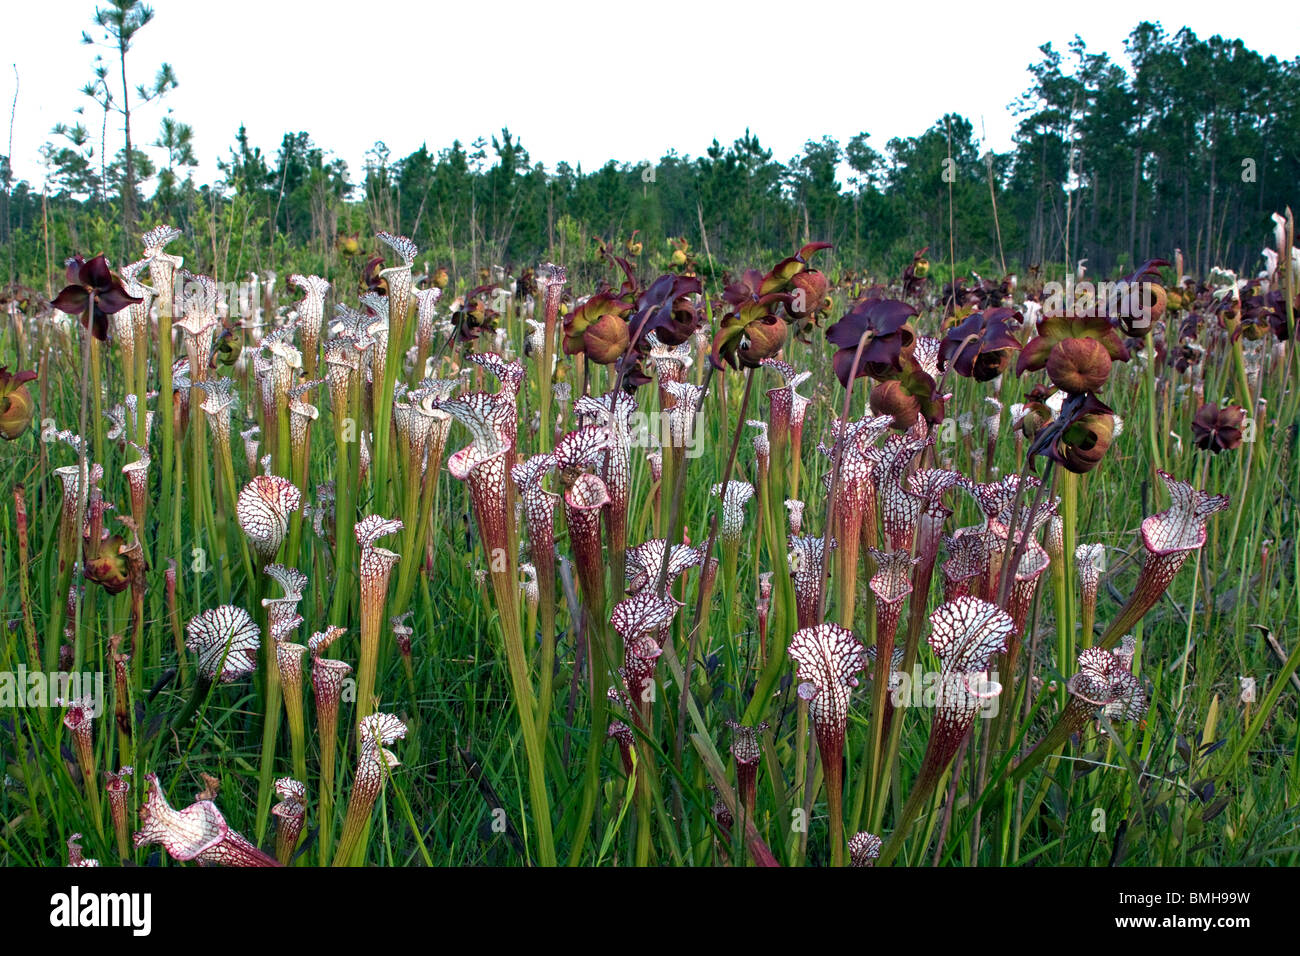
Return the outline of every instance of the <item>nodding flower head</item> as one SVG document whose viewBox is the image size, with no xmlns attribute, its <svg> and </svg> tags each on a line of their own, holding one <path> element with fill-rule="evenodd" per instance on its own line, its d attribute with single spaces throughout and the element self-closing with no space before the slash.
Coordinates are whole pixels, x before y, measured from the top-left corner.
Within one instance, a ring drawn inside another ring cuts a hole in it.
<svg viewBox="0 0 1300 956">
<path fill-rule="evenodd" d="M 78 317 L 96 339 L 103 341 L 108 338 L 110 317 L 132 306 L 141 304 L 142 300 L 129 294 L 118 277 L 114 276 L 104 256 L 100 254 L 88 261 L 78 254 L 66 261 L 68 283 L 51 304 L 54 309 Z M 93 318 L 86 314 L 93 301 Z"/>
<path fill-rule="evenodd" d="M 628 582 L 627 589 L 630 594 L 637 594 L 657 581 L 662 566 L 666 539 L 652 539 L 628 550 L 626 571 Z M 702 551 L 686 544 L 673 545 L 669 556 L 664 586 L 665 591 L 670 591 L 679 576 L 691 567 L 698 566 L 705 559 Z"/>
<path fill-rule="evenodd" d="M 734 545 L 740 541 L 744 528 L 744 506 L 755 494 L 755 488 L 747 482 L 731 479 L 726 486 L 724 495 L 722 483 L 714 484 L 711 489 L 711 496 L 722 498 L 722 520 L 719 526 L 720 536 L 724 544 Z"/>
<path fill-rule="evenodd" d="M 1066 683 L 1071 697 L 1066 709 L 1065 721 L 1071 732 L 1079 732 L 1098 711 L 1111 720 L 1139 721 L 1147 710 L 1147 701 L 1139 680 L 1131 673 L 1132 650 L 1128 648 L 1109 651 L 1099 647 L 1090 647 L 1081 652 L 1078 659 L 1079 671 Z"/>
<path fill-rule="evenodd" d="M 880 837 L 862 830 L 849 839 L 848 846 L 851 866 L 856 868 L 869 867 L 873 866 L 881 851 L 882 843 Z"/>
<path fill-rule="evenodd" d="M 1193 419 L 1192 428 L 1196 447 L 1216 454 L 1222 451 L 1237 448 L 1242 442 L 1245 417 L 1242 408 L 1237 405 L 1220 406 L 1209 404 L 1200 406 Z"/>
<path fill-rule="evenodd" d="M 236 502 L 236 512 L 239 524 L 248 537 L 260 559 L 267 561 L 273 561 L 288 530 L 290 516 L 301 506 L 301 491 L 288 479 L 272 475 L 255 476 L 241 491 Z"/>
<path fill-rule="evenodd" d="M 186 625 L 186 646 L 198 656 L 199 671 L 208 682 L 230 683 L 253 673 L 256 667 L 260 636 L 256 623 L 246 610 L 232 605 L 222 605 L 202 612 Z"/>
<path fill-rule="evenodd" d="M 1163 471 L 1157 471 L 1170 496 L 1170 506 L 1166 511 L 1147 517 L 1141 524 L 1141 535 L 1145 550 L 1145 557 L 1134 591 L 1117 616 L 1110 624 L 1102 641 L 1102 646 L 1110 647 L 1155 605 L 1187 558 L 1205 543 L 1207 535 L 1207 518 L 1228 507 L 1229 498 L 1224 495 L 1207 494 Z"/>
<path fill-rule="evenodd" d="M 833 623 L 823 623 L 810 627 L 803 627 L 792 634 L 787 653 L 797 664 L 796 679 L 812 686 L 814 692 L 809 705 L 809 712 L 814 722 L 824 762 L 829 767 L 832 762 L 837 770 L 842 756 L 851 693 L 865 664 L 865 649 L 851 631 Z"/>
<path fill-rule="evenodd" d="M 209 800 L 199 800 L 183 811 L 177 811 L 169 804 L 156 776 L 150 773 L 146 778 L 146 795 L 141 810 L 141 826 L 132 839 L 136 847 L 160 843 L 174 860 L 184 862 L 195 861 L 206 864 L 230 866 L 277 866 L 279 862 L 260 851 L 243 836 L 229 827 L 216 805 Z"/>
</svg>

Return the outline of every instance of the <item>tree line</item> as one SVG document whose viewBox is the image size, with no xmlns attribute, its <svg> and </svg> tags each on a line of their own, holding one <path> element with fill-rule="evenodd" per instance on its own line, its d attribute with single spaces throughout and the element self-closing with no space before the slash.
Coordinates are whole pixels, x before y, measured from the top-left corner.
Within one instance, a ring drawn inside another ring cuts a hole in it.
<svg viewBox="0 0 1300 956">
<path fill-rule="evenodd" d="M 705 268 L 751 264 L 814 239 L 834 242 L 840 264 L 896 272 L 923 246 L 940 262 L 953 250 L 967 265 L 999 273 L 1085 259 L 1093 273 L 1107 273 L 1180 248 L 1188 269 L 1254 268 L 1273 212 L 1293 203 L 1300 176 L 1300 56 L 1286 62 L 1248 50 L 1242 42 L 1141 22 L 1126 39 L 1129 70 L 1076 37 L 1063 52 L 1046 43 L 1029 69 L 1031 83 L 1012 105 L 1018 121 L 1012 150 L 983 150 L 969 119 L 945 114 L 918 135 L 891 139 L 879 150 L 865 131 L 842 143 L 828 136 L 808 141 L 799 154 L 783 162 L 750 131 L 727 146 L 715 140 L 697 157 L 670 150 L 653 163 L 611 160 L 595 170 L 562 162 L 547 170 L 510 131 L 395 158 L 383 143 L 374 144 L 357 175 L 304 132 L 287 132 L 273 155 L 263 154 L 240 128 L 214 183 L 195 183 L 192 129 L 168 114 L 146 152 L 137 141 L 107 156 L 115 116 L 130 128 L 128 85 L 99 59 L 85 92 L 103 113 L 98 142 L 92 125 L 59 125 L 43 151 L 44 184 L 14 180 L 8 158 L 0 156 L 0 237 L 9 281 L 43 283 L 48 264 L 71 249 L 133 257 L 142 228 L 164 220 L 180 227 L 202 268 L 228 275 L 256 269 L 329 268 L 341 257 L 368 251 L 376 229 L 399 231 L 416 239 L 425 260 L 475 274 L 487 265 L 595 258 L 601 245 L 662 257 L 687 245 Z M 114 2 L 129 35 L 108 29 L 107 38 L 125 75 L 134 3 Z M 138 87 L 142 104 L 164 95 L 178 80 L 165 63 L 151 85 Z"/>
</svg>

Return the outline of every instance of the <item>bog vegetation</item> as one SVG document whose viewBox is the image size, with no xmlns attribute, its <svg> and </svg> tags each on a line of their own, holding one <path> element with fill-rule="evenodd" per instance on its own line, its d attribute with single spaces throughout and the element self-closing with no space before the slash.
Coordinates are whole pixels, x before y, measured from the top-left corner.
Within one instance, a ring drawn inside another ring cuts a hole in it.
<svg viewBox="0 0 1300 956">
<path fill-rule="evenodd" d="M 1129 38 L 1133 74 L 1075 44 L 1066 58 L 1044 47 L 1013 153 L 980 155 L 970 122 L 952 115 L 877 154 L 862 134 L 843 147 L 825 138 L 781 164 L 751 136 L 700 157 L 545 171 L 510 134 L 395 160 L 378 144 L 358 183 L 300 132 L 268 160 L 241 133 L 217 185 L 195 185 L 186 127 L 169 119 L 157 139 L 164 166 L 130 140 L 112 162 L 87 129 L 59 129 L 43 190 L 4 178 L 5 315 L 0 335 L 0 555 L 6 632 L 0 646 L 0 861 L 12 865 L 920 865 L 1293 864 L 1297 859 L 1300 371 L 1294 335 L 1300 268 L 1287 192 L 1297 180 L 1297 65 L 1144 23 Z M 115 57 L 87 89 L 115 130 L 177 82 L 169 66 L 129 99 L 130 39 L 149 22 L 136 3 L 117 2 L 96 20 Z"/>
</svg>

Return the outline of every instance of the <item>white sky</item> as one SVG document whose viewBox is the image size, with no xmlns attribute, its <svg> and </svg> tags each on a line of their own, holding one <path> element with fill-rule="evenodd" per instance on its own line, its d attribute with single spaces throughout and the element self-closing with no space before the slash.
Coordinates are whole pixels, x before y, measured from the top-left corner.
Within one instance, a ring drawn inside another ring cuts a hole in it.
<svg viewBox="0 0 1300 956">
<path fill-rule="evenodd" d="M 1141 4 L 973 3 L 759 2 L 738 3 L 559 0 L 551 3 L 282 0 L 154 0 L 155 20 L 140 33 L 127 64 L 133 86 L 151 80 L 160 61 L 171 62 L 181 84 L 162 101 L 132 115 L 136 143 L 152 143 L 165 111 L 194 127 L 199 181 L 212 181 L 242 122 L 271 161 L 285 131 L 307 130 L 317 145 L 345 159 L 355 182 L 366 150 L 381 138 L 398 159 L 425 143 L 435 152 L 458 138 L 465 144 L 507 126 L 549 170 L 562 159 L 592 169 L 610 158 L 633 162 L 661 156 L 667 148 L 700 156 L 715 136 L 725 146 L 749 128 L 784 162 L 809 139 L 833 134 L 842 144 L 863 129 L 881 152 L 890 137 L 919 134 L 946 111 L 966 115 L 995 150 L 1009 147 L 1015 122 L 1007 107 L 1029 84 L 1027 68 L 1047 40 L 1064 52 L 1073 34 L 1124 63 L 1123 40 L 1140 19 L 1159 20 L 1170 34 L 1187 24 L 1203 39 L 1216 33 L 1241 38 L 1251 49 L 1289 59 L 1300 49 L 1300 32 L 1285 13 L 1279 19 L 1248 8 L 1190 0 Z M 16 67 L 20 84 L 12 132 L 15 174 L 39 185 L 45 178 L 38 152 L 56 122 L 76 122 L 76 107 L 86 105 L 85 122 L 97 144 L 102 114 L 79 90 L 90 79 L 94 50 L 80 44 L 80 31 L 91 28 L 94 0 L 6 3 L 0 41 L 0 125 L 14 98 Z M 109 131 L 110 153 L 121 148 L 120 120 Z M 0 126 L 0 153 L 8 152 L 6 130 Z"/>
</svg>

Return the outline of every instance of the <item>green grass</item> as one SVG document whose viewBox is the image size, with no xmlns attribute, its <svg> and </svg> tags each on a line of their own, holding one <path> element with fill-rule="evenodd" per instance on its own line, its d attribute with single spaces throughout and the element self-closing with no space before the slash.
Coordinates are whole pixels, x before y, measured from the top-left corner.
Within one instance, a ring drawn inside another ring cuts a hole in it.
<svg viewBox="0 0 1300 956">
<path fill-rule="evenodd" d="M 1152 701 L 1143 724 L 1090 724 L 1080 740 L 1012 786 L 1005 781 L 1012 756 L 980 720 L 957 762 L 957 782 L 941 781 L 938 812 L 917 821 L 894 863 L 918 865 L 1294 865 L 1300 853 L 1299 695 L 1268 636 L 1288 655 L 1300 648 L 1300 586 L 1296 374 L 1292 347 L 1251 387 L 1268 401 L 1250 442 L 1210 459 L 1192 443 L 1193 379 L 1162 367 L 1155 392 L 1138 361 L 1117 365 L 1102 396 L 1125 421 L 1102 465 L 1079 480 L 1077 539 L 1109 549 L 1096 617 L 1102 629 L 1127 595 L 1141 561 L 1138 524 L 1167 503 L 1153 466 L 1232 498 L 1230 508 L 1210 519 L 1208 539 L 1139 628 L 1138 670 Z M 681 687 L 699 581 L 695 569 L 683 576 L 669 647 L 657 665 L 651 734 L 637 732 L 637 765 L 645 790 L 625 778 L 617 745 L 601 736 L 592 823 L 579 828 L 592 723 L 585 675 L 575 680 L 575 613 L 581 601 L 563 521 L 558 515 L 557 668 L 543 754 L 556 857 L 588 865 L 718 865 L 751 857 L 736 825 L 731 839 L 713 821 L 711 784 L 735 781 L 724 720 L 762 711 L 769 722 L 752 834 L 783 864 L 828 865 L 832 859 L 821 768 L 812 739 L 801 736 L 792 661 L 778 661 L 773 697 L 757 700 L 757 579 L 773 562 L 758 541 L 763 501 L 748 503 L 733 592 L 717 578 L 685 703 Z M 413 577 L 411 679 L 387 627 L 398 579 L 390 590 L 376 684 L 380 711 L 397 714 L 409 727 L 373 813 L 362 859 L 372 865 L 519 865 L 542 860 L 525 750 L 495 600 L 475 572 L 488 570 L 466 487 L 442 467 L 436 479 L 428 540 L 403 549 L 399 564 L 432 562 Z M 205 772 L 221 781 L 215 802 L 231 826 L 266 848 L 274 845 L 274 822 L 258 833 L 259 765 L 263 762 L 264 667 L 254 678 L 216 687 L 198 719 L 170 728 L 191 690 L 180 673 L 165 595 L 167 561 L 178 564 L 178 621 L 225 602 L 244 607 L 264 624 L 259 598 L 276 592 L 241 560 L 241 536 L 198 405 L 175 455 L 180 482 L 161 473 L 160 428 L 154 428 L 141 640 L 129 685 L 129 733 L 116 733 L 109 636 L 130 633 L 130 590 L 113 596 L 91 583 L 71 622 L 83 668 L 105 673 L 109 714 L 93 722 L 96 769 L 117 771 L 127 741 L 133 770 L 128 828 L 135 830 L 145 773 L 156 773 L 174 806 L 188 806 Z M 41 371 L 37 419 L 23 436 L 0 447 L 0 550 L 6 630 L 0 670 L 41 669 L 27 652 L 25 616 L 44 650 L 56 617 L 61 486 L 53 470 L 77 459 L 42 423 L 75 430 L 82 402 L 80 329 L 75 324 L 27 316 L 4 325 L 0 362 Z M 82 832 L 85 853 L 109 866 L 119 857 L 106 801 L 95 817 L 58 710 L 0 705 L 0 864 L 61 865 L 70 833 Z M 707 541 L 738 418 L 766 418 L 775 373 L 760 369 L 742 417 L 743 375 L 715 373 L 701 413 L 701 455 L 686 460 L 681 522 L 695 546 Z M 357 575 L 336 573 L 333 520 L 318 536 L 309 519 L 278 557 L 309 576 L 296 641 L 333 623 L 349 628 L 331 653 L 356 665 L 359 649 Z M 801 452 L 805 533 L 820 536 L 827 520 L 822 480 L 832 462 L 816 451 L 843 399 L 823 336 L 814 330 L 811 344 L 788 340 L 785 360 L 813 372 Z M 1025 466 L 1005 412 L 1036 380 L 1003 378 L 1001 431 L 987 462 L 985 425 L 936 448 L 939 459 L 981 481 Z M 1054 591 L 1046 574 L 1033 607 L 1016 693 L 1072 675 L 1074 661 L 1059 661 Z M 879 835 L 888 839 L 920 765 L 932 715 L 903 707 L 897 761 Z M 395 443 L 391 455 L 374 455 L 367 479 L 349 486 L 356 516 L 402 514 L 404 466 Z M 663 488 L 656 519 L 645 456 L 633 449 L 628 544 L 639 544 L 669 522 L 671 489 Z M 311 433 L 307 503 L 322 482 L 352 480 L 336 472 L 335 412 L 323 387 Z M 355 703 L 345 700 L 340 714 L 333 838 L 337 843 L 357 762 Z M 306 695 L 308 813 L 298 864 L 316 865 L 319 748 L 310 689 Z M 1229 347 L 1205 332 L 1204 400 L 1243 400 Z M 851 809 L 870 721 L 870 682 L 864 678 L 850 709 L 845 804 Z M 1023 721 L 1024 701 L 1009 700 L 1008 740 L 1031 746 L 1056 720 L 1058 696 L 1047 692 Z M 233 427 L 236 487 L 251 479 L 237 434 L 254 420 L 258 394 L 243 364 L 212 373 L 235 376 L 241 400 Z M 121 514 L 130 512 L 123 468 L 135 455 L 106 440 L 92 458 L 104 464 L 103 497 Z M 992 386 L 950 376 L 949 418 L 984 417 Z M 565 380 L 598 396 L 611 385 L 609 371 L 559 356 Z M 529 358 L 518 416 L 521 454 L 543 447 L 527 427 L 539 398 Z M 116 347 L 103 348 L 104 408 L 122 400 L 123 379 Z M 25 487 L 30 567 L 21 573 L 14 489 Z M 270 758 L 275 777 L 291 772 L 289 732 L 281 720 Z M 865 572 L 860 570 L 854 631 L 863 638 L 871 629 Z M 748 433 L 738 445 L 733 478 L 756 481 Z M 441 353 L 441 376 L 463 365 L 465 345 L 454 342 Z M 524 327 L 514 300 L 502 322 L 517 352 Z M 945 530 L 976 523 L 975 505 L 961 501 Z M 330 301 L 353 303 L 351 278 L 341 273 Z M 155 846 L 130 851 L 136 863 L 171 861 Z M 537 635 L 523 635 L 536 693 Z M 446 454 L 469 443 L 465 428 L 453 423 Z M 652 383 L 637 392 L 644 411 L 658 408 Z M 863 414 L 866 389 L 860 381 L 852 396 L 853 418 Z M 555 403 L 549 414 L 574 428 L 572 410 Z M 921 333 L 938 332 L 937 310 L 919 319 Z M 1243 701 L 1241 677 L 1255 680 L 1254 702 Z M 157 341 L 153 341 L 149 387 L 157 388 Z M 828 323 L 844 311 L 845 293 L 838 290 Z M 811 809 L 805 830 L 791 825 L 802 806 Z M 793 622 L 777 601 L 772 627 Z M 942 600 L 938 573 L 926 612 Z M 687 380 L 703 376 L 699 353 Z M 836 619 L 833 591 L 825 619 Z"/>
</svg>

